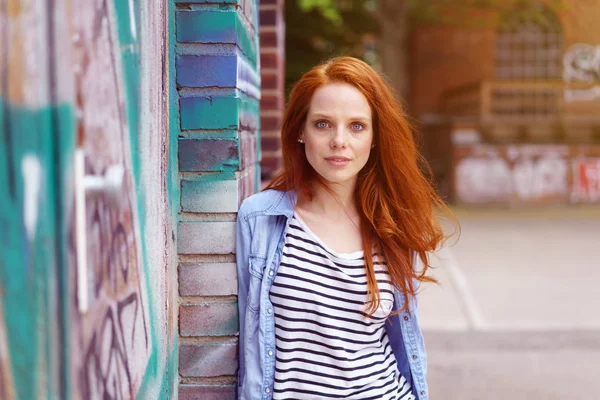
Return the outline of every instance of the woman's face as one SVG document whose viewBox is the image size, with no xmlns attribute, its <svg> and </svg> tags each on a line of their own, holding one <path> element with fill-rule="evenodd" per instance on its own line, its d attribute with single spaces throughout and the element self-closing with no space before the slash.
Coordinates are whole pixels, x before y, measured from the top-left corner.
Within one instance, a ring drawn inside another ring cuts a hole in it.
<svg viewBox="0 0 600 400">
<path fill-rule="evenodd" d="M 317 89 L 312 98 L 304 129 L 300 137 L 304 142 L 307 160 L 317 173 L 330 183 L 337 183 L 347 185 L 354 185 L 358 174 L 368 161 L 373 141 L 372 113 L 367 100 L 361 92 L 350 84 L 342 83 L 331 83 Z"/>
</svg>

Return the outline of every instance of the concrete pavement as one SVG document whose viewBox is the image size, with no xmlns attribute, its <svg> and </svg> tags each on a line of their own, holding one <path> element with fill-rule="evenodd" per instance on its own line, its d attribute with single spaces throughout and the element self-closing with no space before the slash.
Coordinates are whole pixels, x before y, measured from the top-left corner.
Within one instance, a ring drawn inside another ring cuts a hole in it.
<svg viewBox="0 0 600 400">
<path fill-rule="evenodd" d="M 462 234 L 457 244 L 439 251 L 432 261 L 435 268 L 433 275 L 440 280 L 440 286 L 425 284 L 420 296 L 420 316 L 428 350 L 430 391 L 432 400 L 501 399 L 585 399 L 600 400 L 600 207 L 581 207 L 566 209 L 476 210 L 460 209 L 456 211 L 462 226 Z"/>
</svg>

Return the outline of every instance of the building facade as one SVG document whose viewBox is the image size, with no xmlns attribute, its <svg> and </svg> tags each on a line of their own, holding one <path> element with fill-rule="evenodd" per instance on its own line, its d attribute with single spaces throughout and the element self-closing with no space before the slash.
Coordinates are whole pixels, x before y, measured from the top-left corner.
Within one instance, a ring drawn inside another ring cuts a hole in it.
<svg viewBox="0 0 600 400">
<path fill-rule="evenodd" d="M 411 37 L 410 97 L 411 111 L 421 122 L 426 153 L 443 194 L 461 203 L 474 204 L 567 204 L 600 202 L 600 48 L 600 29 L 596 21 L 600 16 L 600 2 L 596 0 L 575 0 L 562 7 L 552 7 L 548 1 L 534 4 L 528 9 L 507 12 L 471 9 L 462 16 L 461 24 L 443 23 L 416 26 Z"/>
</svg>

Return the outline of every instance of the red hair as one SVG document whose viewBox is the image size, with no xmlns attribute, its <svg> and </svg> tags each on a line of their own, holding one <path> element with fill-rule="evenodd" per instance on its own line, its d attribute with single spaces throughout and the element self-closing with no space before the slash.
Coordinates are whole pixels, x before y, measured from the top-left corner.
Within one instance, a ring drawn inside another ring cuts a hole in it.
<svg viewBox="0 0 600 400">
<path fill-rule="evenodd" d="M 391 88 L 378 73 L 363 61 L 349 57 L 339 57 L 330 60 L 313 68 L 302 76 L 292 89 L 283 117 L 282 132 L 283 169 L 265 188 L 283 191 L 296 190 L 312 199 L 314 182 L 327 188 L 325 183 L 308 162 L 303 146 L 298 145 L 298 138 L 304 127 L 313 94 L 318 88 L 330 83 L 347 83 L 358 89 L 366 98 L 372 111 L 375 147 L 363 169 L 359 172 L 355 192 L 355 203 L 361 219 L 361 231 L 368 287 L 371 301 L 367 311 L 370 316 L 380 306 L 380 295 L 373 267 L 373 247 L 377 248 L 383 253 L 393 285 L 404 294 L 406 308 L 408 304 L 408 296 L 415 296 L 420 282 L 426 281 L 435 282 L 433 278 L 426 276 L 429 265 L 427 253 L 436 250 L 445 238 L 442 228 L 435 218 L 433 212 L 434 206 L 449 211 L 444 202 L 439 198 L 432 185 L 422 172 L 423 167 L 428 168 L 415 143 L 411 127 Z M 421 272 L 413 268 L 416 253 L 424 265 Z"/>
</svg>

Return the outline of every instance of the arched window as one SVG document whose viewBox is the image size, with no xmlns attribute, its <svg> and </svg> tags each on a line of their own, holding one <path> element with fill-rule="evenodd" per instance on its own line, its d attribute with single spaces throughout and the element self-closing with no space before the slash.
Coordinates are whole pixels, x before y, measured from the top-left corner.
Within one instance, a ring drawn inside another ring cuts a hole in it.
<svg viewBox="0 0 600 400">
<path fill-rule="evenodd" d="M 502 23 L 498 32 L 496 51 L 496 75 L 499 80 L 561 80 L 562 70 L 563 35 L 561 26 L 557 16 L 543 6 L 535 6 L 511 16 Z"/>
</svg>

